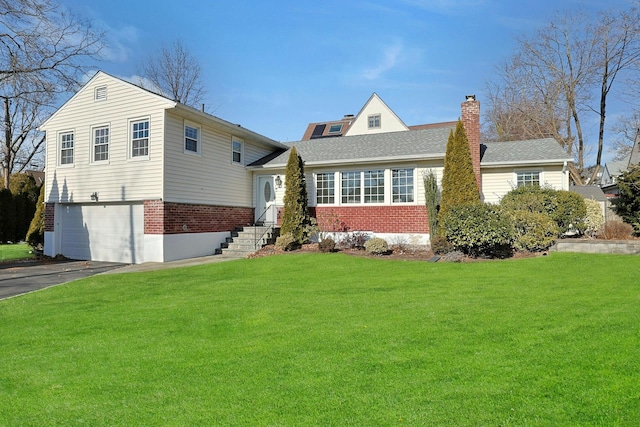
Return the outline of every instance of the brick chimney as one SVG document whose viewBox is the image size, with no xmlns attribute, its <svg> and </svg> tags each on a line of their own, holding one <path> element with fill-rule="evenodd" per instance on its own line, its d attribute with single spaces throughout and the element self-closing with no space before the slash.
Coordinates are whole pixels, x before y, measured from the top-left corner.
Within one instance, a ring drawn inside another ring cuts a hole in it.
<svg viewBox="0 0 640 427">
<path fill-rule="evenodd" d="M 480 168 L 480 102 L 476 100 L 475 95 L 467 95 L 465 100 L 461 105 L 461 119 L 463 123 L 468 140 L 470 149 L 474 172 L 476 176 L 477 185 L 480 190 L 482 190 Z"/>
</svg>

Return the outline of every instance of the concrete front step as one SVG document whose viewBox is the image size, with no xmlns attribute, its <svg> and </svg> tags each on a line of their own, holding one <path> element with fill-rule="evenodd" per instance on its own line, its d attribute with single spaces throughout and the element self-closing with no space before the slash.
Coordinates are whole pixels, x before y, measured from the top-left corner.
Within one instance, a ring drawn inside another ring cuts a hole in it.
<svg viewBox="0 0 640 427">
<path fill-rule="evenodd" d="M 224 255 L 245 257 L 255 252 L 268 244 L 275 242 L 275 237 L 279 234 L 277 229 L 269 226 L 256 226 L 254 227 L 245 227 L 231 233 L 231 237 L 226 239 L 226 242 L 221 244 L 221 248 L 216 250 L 215 253 Z"/>
</svg>

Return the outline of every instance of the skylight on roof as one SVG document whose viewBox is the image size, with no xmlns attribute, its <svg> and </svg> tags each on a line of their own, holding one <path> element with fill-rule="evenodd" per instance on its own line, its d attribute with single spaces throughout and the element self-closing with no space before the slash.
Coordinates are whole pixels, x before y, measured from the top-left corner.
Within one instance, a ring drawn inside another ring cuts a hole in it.
<svg viewBox="0 0 640 427">
<path fill-rule="evenodd" d="M 335 133 L 339 133 L 342 131 L 343 125 L 344 124 L 335 124 L 331 125 L 329 130 L 328 133 L 331 134 Z"/>
</svg>

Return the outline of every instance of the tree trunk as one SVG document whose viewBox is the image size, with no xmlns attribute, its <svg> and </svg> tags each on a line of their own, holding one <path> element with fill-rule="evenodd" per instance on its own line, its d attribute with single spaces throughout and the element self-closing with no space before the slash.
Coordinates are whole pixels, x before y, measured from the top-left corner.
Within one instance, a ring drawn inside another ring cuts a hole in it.
<svg viewBox="0 0 640 427">
<path fill-rule="evenodd" d="M 4 99 L 4 110 L 5 118 L 4 116 L 5 133 L 4 138 L 5 136 L 4 151 L 4 160 L 2 164 L 3 179 L 5 188 L 9 188 L 9 184 L 11 168 L 12 158 L 12 152 L 11 148 L 12 142 L 11 121 L 9 109 L 9 100 L 6 96 Z"/>
</svg>

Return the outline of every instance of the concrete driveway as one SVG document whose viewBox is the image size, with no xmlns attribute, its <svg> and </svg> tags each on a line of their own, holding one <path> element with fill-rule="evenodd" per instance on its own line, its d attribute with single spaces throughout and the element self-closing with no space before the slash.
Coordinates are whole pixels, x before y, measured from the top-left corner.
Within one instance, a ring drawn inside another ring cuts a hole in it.
<svg viewBox="0 0 640 427">
<path fill-rule="evenodd" d="M 35 261 L 0 264 L 0 299 L 3 299 L 45 288 L 50 286 L 69 282 L 126 266 L 126 264 L 88 261 L 49 261 L 45 262 Z"/>
</svg>

